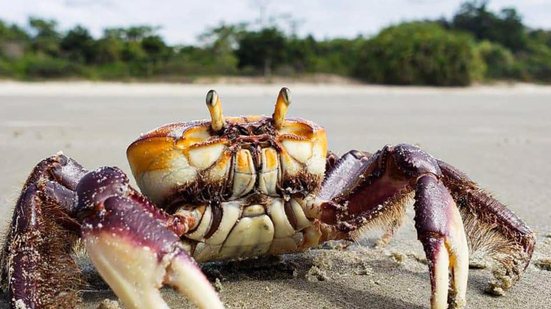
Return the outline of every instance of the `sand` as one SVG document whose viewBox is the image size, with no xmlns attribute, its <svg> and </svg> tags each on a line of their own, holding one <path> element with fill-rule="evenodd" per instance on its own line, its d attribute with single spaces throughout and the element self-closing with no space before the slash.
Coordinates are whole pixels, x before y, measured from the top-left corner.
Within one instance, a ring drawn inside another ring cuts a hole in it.
<svg viewBox="0 0 551 309">
<path fill-rule="evenodd" d="M 348 85 L 289 85 L 293 93 L 293 101 L 288 114 L 313 120 L 327 128 L 331 149 L 339 153 L 352 149 L 375 151 L 385 145 L 406 142 L 419 145 L 436 157 L 446 160 L 466 172 L 523 218 L 538 235 L 538 242 L 532 263 L 519 283 L 503 297 L 492 297 L 483 292 L 491 275 L 489 269 L 472 269 L 469 277 L 468 303 L 470 308 L 550 308 L 551 273 L 545 261 L 551 257 L 551 193 L 549 186 L 551 179 L 551 88 L 531 85 L 503 85 L 466 88 L 410 88 Z M 0 216 L 4 229 L 22 184 L 35 163 L 60 149 L 90 168 L 113 164 L 129 172 L 125 156 L 126 146 L 141 133 L 167 122 L 206 118 L 208 114 L 203 101 L 207 89 L 216 88 L 221 96 L 226 114 L 271 114 L 279 85 L 173 85 L 165 84 L 26 83 L 2 82 L 0 86 Z M 205 271 L 220 289 L 220 294 L 228 308 L 428 308 L 430 286 L 421 246 L 416 239 L 410 206 L 406 223 L 385 249 L 372 248 L 378 232 L 369 233 L 365 239 L 347 247 L 337 244 L 308 252 L 279 258 L 206 266 Z M 96 308 L 104 298 L 117 299 L 109 290 L 84 292 L 85 308 Z M 188 308 L 187 302 L 166 288 L 163 292 L 172 308 Z M 0 307 L 6 307 L 6 299 L 2 298 Z"/>
</svg>

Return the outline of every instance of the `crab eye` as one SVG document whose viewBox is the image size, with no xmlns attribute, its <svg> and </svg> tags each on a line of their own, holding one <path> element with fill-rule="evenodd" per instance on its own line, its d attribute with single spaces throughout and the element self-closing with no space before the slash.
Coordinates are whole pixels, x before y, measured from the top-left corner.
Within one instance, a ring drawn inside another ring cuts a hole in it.
<svg viewBox="0 0 551 309">
<path fill-rule="evenodd" d="M 210 113 L 211 119 L 211 127 L 213 131 L 218 132 L 224 128 L 225 122 L 223 115 L 221 101 L 218 95 L 215 90 L 210 90 L 207 94 L 206 99 L 206 103 Z"/>
<path fill-rule="evenodd" d="M 287 112 L 287 109 L 290 103 L 290 90 L 284 86 L 280 91 L 276 101 L 275 109 L 272 117 L 273 119 L 274 125 L 276 129 L 280 129 L 283 125 L 285 121 L 285 117 Z"/>
</svg>

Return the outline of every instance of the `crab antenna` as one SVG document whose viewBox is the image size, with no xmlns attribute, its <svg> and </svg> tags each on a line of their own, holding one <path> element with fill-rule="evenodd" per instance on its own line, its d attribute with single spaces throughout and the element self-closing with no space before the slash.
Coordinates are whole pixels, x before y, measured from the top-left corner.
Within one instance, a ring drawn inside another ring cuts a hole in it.
<svg viewBox="0 0 551 309">
<path fill-rule="evenodd" d="M 220 99 L 218 95 L 215 90 L 210 90 L 207 94 L 206 99 L 206 103 L 210 113 L 211 119 L 211 126 L 212 130 L 216 132 L 221 130 L 224 126 L 224 120 L 221 103 Z"/>
<path fill-rule="evenodd" d="M 272 116 L 274 123 L 276 129 L 280 129 L 283 125 L 285 121 L 285 117 L 287 112 L 287 109 L 290 103 L 290 90 L 284 86 L 280 91 L 276 103 L 275 110 Z"/>
</svg>

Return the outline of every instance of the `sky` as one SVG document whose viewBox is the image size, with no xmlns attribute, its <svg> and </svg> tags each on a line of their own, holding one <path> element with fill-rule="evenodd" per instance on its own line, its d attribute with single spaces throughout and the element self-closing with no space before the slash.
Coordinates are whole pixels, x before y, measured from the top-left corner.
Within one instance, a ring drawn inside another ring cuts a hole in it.
<svg viewBox="0 0 551 309">
<path fill-rule="evenodd" d="M 375 34 L 383 27 L 403 21 L 428 18 L 451 17 L 462 1 L 442 0 L 280 0 L 160 0 L 153 1 L 142 0 L 0 0 L 0 19 L 25 26 L 29 16 L 48 18 L 58 20 L 60 30 L 66 30 L 77 25 L 82 25 L 88 28 L 94 36 L 100 36 L 104 28 L 137 25 L 160 26 L 159 32 L 169 44 L 198 44 L 197 37 L 207 29 L 223 23 L 252 22 L 267 21 L 269 17 L 275 17 L 286 30 L 295 29 L 298 35 L 313 34 L 317 39 L 340 37 L 354 37 L 360 34 L 369 36 Z M 490 9 L 498 10 L 504 7 L 515 7 L 530 27 L 551 29 L 551 0 L 494 0 L 490 2 Z"/>
</svg>

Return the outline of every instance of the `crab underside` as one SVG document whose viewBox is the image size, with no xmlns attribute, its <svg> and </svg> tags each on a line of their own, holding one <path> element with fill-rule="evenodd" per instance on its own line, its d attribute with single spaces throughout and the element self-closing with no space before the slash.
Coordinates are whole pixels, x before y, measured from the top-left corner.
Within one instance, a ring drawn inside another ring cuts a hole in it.
<svg viewBox="0 0 551 309">
<path fill-rule="evenodd" d="M 329 240 L 355 240 L 367 229 L 382 227 L 386 231 L 380 243 L 387 243 L 402 221 L 408 200 L 414 198 L 415 226 L 427 258 L 432 289 L 431 308 L 464 307 L 470 254 L 479 249 L 495 260 L 493 288 L 507 290 L 517 281 L 530 261 L 535 242 L 535 235 L 517 216 L 482 190 L 461 171 L 411 145 L 386 146 L 374 154 L 353 150 L 340 157 L 327 151 L 325 131 L 310 121 L 284 118 L 290 101 L 288 89 L 284 88 L 279 94 L 273 116 L 223 117 L 219 96 L 211 90 L 206 97 L 212 120 L 165 125 L 142 136 L 129 147 L 127 152 L 132 171 L 144 196 L 129 186 L 127 176 L 117 168 L 105 167 L 89 172 L 72 159 L 58 154 L 42 161 L 36 166 L 25 184 L 15 207 L 10 230 L 2 252 L 2 285 L 7 290 L 12 308 L 74 307 L 80 302 L 79 291 L 87 284 L 71 255 L 76 243 L 83 243 L 90 258 L 100 275 L 128 308 L 168 308 L 159 291 L 162 284 L 172 286 L 202 308 L 223 308 L 216 293 L 195 262 L 238 259 L 303 251 Z"/>
</svg>

